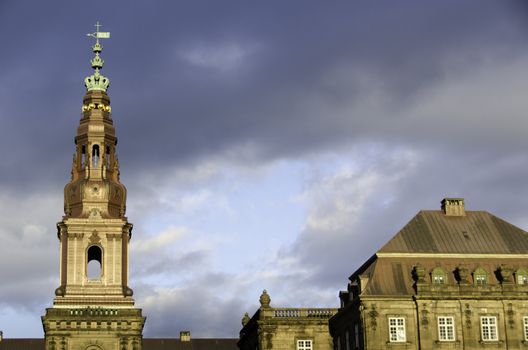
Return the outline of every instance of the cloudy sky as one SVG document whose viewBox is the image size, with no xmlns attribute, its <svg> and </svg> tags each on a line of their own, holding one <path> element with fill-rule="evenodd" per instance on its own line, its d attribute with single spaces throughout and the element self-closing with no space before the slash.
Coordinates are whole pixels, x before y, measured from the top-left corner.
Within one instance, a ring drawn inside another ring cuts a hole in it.
<svg viewBox="0 0 528 350">
<path fill-rule="evenodd" d="M 243 312 L 255 312 L 262 289 L 268 289 L 274 306 L 338 306 L 337 292 L 346 286 L 348 276 L 421 209 L 437 209 L 443 196 L 465 197 L 468 209 L 487 210 L 523 228 L 528 228 L 528 8 L 522 1 L 447 0 L 385 1 L 117 1 L 105 2 L 0 0 L 0 30 L 2 34 L 0 98 L 0 327 L 6 337 L 43 337 L 40 317 L 52 301 L 54 289 L 58 286 L 58 245 L 55 224 L 63 216 L 62 188 L 69 179 L 74 134 L 80 118 L 84 77 L 90 74 L 91 42 L 86 36 L 98 19 L 113 36 L 103 43 L 104 72 L 110 79 L 113 116 L 117 128 L 122 179 L 129 192 L 127 217 L 135 225 L 131 248 L 131 286 L 135 291 L 136 303 L 148 317 L 145 330 L 147 337 L 177 337 L 180 330 L 188 329 L 197 337 L 237 337 Z"/>
</svg>

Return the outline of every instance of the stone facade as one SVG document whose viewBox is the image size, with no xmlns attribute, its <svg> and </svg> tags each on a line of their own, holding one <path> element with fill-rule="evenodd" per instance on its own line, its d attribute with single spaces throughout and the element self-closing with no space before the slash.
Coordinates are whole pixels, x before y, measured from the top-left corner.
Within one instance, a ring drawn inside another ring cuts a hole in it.
<svg viewBox="0 0 528 350">
<path fill-rule="evenodd" d="M 251 318 L 246 314 L 242 321 L 243 327 L 240 333 L 240 338 L 238 344 L 240 350 L 290 350 L 294 349 L 299 350 L 331 350 L 333 347 L 332 339 L 329 334 L 328 329 L 328 319 L 337 312 L 337 309 L 305 308 L 275 308 L 270 306 L 270 298 L 265 290 L 260 298 L 261 306 L 257 312 Z"/>
<path fill-rule="evenodd" d="M 330 331 L 334 341 L 334 348 L 342 350 L 365 349 L 528 349 L 528 233 L 486 212 L 465 211 L 462 199 L 447 199 L 442 202 L 442 211 L 422 211 L 390 241 L 352 275 L 347 290 L 340 293 L 341 307 L 338 313 L 330 319 Z"/>
</svg>

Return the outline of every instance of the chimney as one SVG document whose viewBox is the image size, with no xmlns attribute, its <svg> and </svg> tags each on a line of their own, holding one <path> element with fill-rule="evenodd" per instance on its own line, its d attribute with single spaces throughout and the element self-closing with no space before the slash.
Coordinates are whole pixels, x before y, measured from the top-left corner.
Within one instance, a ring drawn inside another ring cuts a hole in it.
<svg viewBox="0 0 528 350">
<path fill-rule="evenodd" d="M 191 340 L 191 332 L 189 331 L 180 331 L 180 341 L 183 342 L 190 342 Z"/>
<path fill-rule="evenodd" d="M 465 216 L 466 214 L 465 215 L 464 199 L 462 198 L 444 198 L 441 202 L 441 208 L 445 215 L 448 216 Z"/>
</svg>

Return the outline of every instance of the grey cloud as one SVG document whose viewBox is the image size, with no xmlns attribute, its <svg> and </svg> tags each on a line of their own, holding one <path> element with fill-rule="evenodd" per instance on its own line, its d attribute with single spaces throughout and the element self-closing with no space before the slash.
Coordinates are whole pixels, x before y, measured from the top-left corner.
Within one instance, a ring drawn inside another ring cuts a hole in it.
<svg viewBox="0 0 528 350">
<path fill-rule="evenodd" d="M 194 273 L 198 267 L 203 265 L 208 255 L 206 251 L 191 251 L 175 256 L 168 253 L 153 252 L 149 252 L 149 254 L 135 254 L 132 262 L 131 263 L 131 274 L 134 278 L 149 277 L 160 275 L 170 276 L 171 275 L 176 275 L 183 276 Z M 155 257 L 152 256 L 154 253 Z"/>
<path fill-rule="evenodd" d="M 103 52 L 118 135 L 123 178 L 130 191 L 131 219 L 148 223 L 144 217 L 153 213 L 140 202 L 148 202 L 151 208 L 164 208 L 151 184 L 170 170 L 197 167 L 215 156 L 220 167 L 238 162 L 250 167 L 278 159 L 305 159 L 328 151 L 345 152 L 363 142 L 381 142 L 388 153 L 394 147 L 419 151 L 423 159 L 408 175 L 383 185 L 364 201 L 361 215 L 344 219 L 336 230 L 305 229 L 293 246 L 285 248 L 281 255 L 297 259 L 306 270 L 279 274 L 264 281 L 275 289 L 277 303 L 288 303 L 286 295 L 296 296 L 290 300 L 303 303 L 331 300 L 351 272 L 422 207 L 436 208 L 442 195 L 466 196 L 470 208 L 490 210 L 520 225 L 527 224 L 522 209 L 528 207 L 526 187 L 525 95 L 525 61 L 526 6 L 523 2 L 461 1 L 423 2 L 360 1 L 329 4 L 313 1 L 251 3 L 210 1 L 137 3 L 111 2 L 94 15 L 93 4 L 64 1 L 27 3 L 27 1 L 0 1 L 0 31 L 6 34 L 0 65 L 5 68 L 0 84 L 0 193 L 12 195 L 8 205 L 21 211 L 3 211 L 0 221 L 2 237 L 17 236 L 23 224 L 34 223 L 49 228 L 50 244 L 37 246 L 19 239 L 15 245 L 25 253 L 16 255 L 5 245 L 0 247 L 0 264 L 14 269 L 1 268 L 2 279 L 9 278 L 12 283 L 0 287 L 0 298 L 14 307 L 50 299 L 57 267 L 54 225 L 61 215 L 62 186 L 68 181 L 74 135 L 83 94 L 82 78 L 89 74 L 90 44 L 83 36 L 99 18 L 112 35 Z M 145 284 L 136 289 L 136 295 L 153 296 L 140 301 L 149 312 L 147 336 L 175 335 L 185 327 L 199 335 L 234 335 L 244 307 L 244 297 L 218 298 L 230 277 L 219 274 L 198 281 L 185 290 L 164 291 Z M 216 49 L 234 44 L 251 52 L 241 58 L 236 69 L 224 70 L 194 65 L 177 55 L 196 46 Z M 354 192 L 340 191 L 357 178 L 345 177 L 329 189 L 328 200 L 313 204 L 319 218 L 340 214 L 332 199 L 355 202 Z M 159 269 L 171 271 L 171 265 L 191 266 L 206 260 L 206 254 L 192 253 L 175 258 L 164 257 L 132 267 L 140 275 Z M 373 171 L 388 179 L 406 166 L 380 155 L 373 155 Z M 54 205 L 31 208 L 32 194 L 46 196 L 56 195 Z M 392 200 L 382 207 L 378 199 L 389 194 Z M 192 184 L 184 174 L 172 181 Z M 477 77 L 468 83 L 462 78 L 473 74 Z M 498 75 L 478 80 L 490 72 Z M 457 95 L 448 93 L 458 87 Z"/>
<path fill-rule="evenodd" d="M 498 164 L 485 162 L 479 157 L 455 156 L 430 150 L 419 151 L 413 165 L 402 161 L 396 152 L 387 149 L 382 157 L 376 157 L 372 165 L 364 168 L 365 173 L 316 180 L 307 190 L 311 202 L 308 220 L 336 222 L 333 226 L 307 225 L 293 245 L 284 249 L 279 256 L 298 259 L 298 264 L 309 269 L 310 274 L 300 282 L 304 285 L 325 290 L 329 293 L 346 286 L 347 277 L 396 233 L 421 209 L 440 209 L 440 199 L 447 197 L 465 197 L 467 210 L 486 210 L 521 227 L 526 227 L 525 210 L 528 204 L 524 183 L 526 178 L 528 157 L 522 153 L 512 155 Z M 364 177 L 375 176 L 380 180 L 365 187 L 360 186 Z M 345 206 L 360 204 L 356 210 Z M 511 187 L 517 188 L 514 195 Z M 437 164 L 437 160 L 442 160 L 442 164 Z"/>
<path fill-rule="evenodd" d="M 142 285 L 136 289 L 140 295 L 149 295 L 148 299 L 138 301 L 138 305 L 144 309 L 148 318 L 145 330 L 146 337 L 176 337 L 181 330 L 189 330 L 197 337 L 235 337 L 240 327 L 240 320 L 243 314 L 244 306 L 243 299 L 234 294 L 228 298 L 224 297 L 225 291 L 232 280 L 232 276 L 219 273 L 207 274 L 196 280 L 185 288 L 164 288 Z"/>
<path fill-rule="evenodd" d="M 373 87 L 363 85 L 361 75 L 374 82 L 391 105 L 380 113 L 388 114 L 403 107 L 420 91 L 443 81 L 446 61 L 461 70 L 480 64 L 491 56 L 501 60 L 521 54 L 524 26 L 522 10 L 501 3 L 464 1 L 421 4 L 415 1 L 404 1 L 396 7 L 390 2 L 323 4 L 315 2 L 269 3 L 252 6 L 236 1 L 229 3 L 198 2 L 191 4 L 139 4 L 124 6 L 109 4 L 101 20 L 114 35 L 103 54 L 107 62 L 105 70 L 112 80 L 110 93 L 115 105 L 114 111 L 119 134 L 122 163 L 129 172 L 144 171 L 153 165 L 176 164 L 185 167 L 212 153 L 220 153 L 247 143 L 255 144 L 255 151 L 247 161 L 299 155 L 363 137 L 391 137 L 391 129 L 379 125 L 390 117 L 414 130 L 400 115 L 344 114 L 338 108 L 362 103 Z M 87 6 L 61 2 L 62 12 L 77 16 L 60 16 L 52 10 L 53 6 L 30 6 L 9 2 L 3 16 L 2 29 L 13 28 L 15 19 L 22 26 L 10 36 L 11 50 L 0 59 L 16 74 L 3 89 L 1 118 L 13 133 L 3 132 L 2 148 L 16 149 L 17 159 L 10 155 L 8 164 L 40 166 L 45 176 L 37 177 L 26 171 L 19 177 L 5 161 L 0 167 L 11 185 L 55 182 L 68 166 L 73 146 L 70 141 L 77 121 L 82 92 L 82 78 L 89 73 L 89 45 L 82 37 L 93 20 Z M 236 44 L 242 47 L 258 45 L 259 49 L 232 74 L 220 74 L 188 65 L 177 58 L 176 52 L 196 43 L 208 47 Z M 360 72 L 339 82 L 339 70 Z M 317 99 L 323 107 L 312 111 Z"/>
</svg>

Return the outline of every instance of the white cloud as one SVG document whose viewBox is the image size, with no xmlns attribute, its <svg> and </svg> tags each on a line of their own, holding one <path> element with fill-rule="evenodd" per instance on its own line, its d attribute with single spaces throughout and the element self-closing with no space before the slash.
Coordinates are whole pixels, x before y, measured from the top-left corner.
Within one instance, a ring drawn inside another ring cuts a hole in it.
<svg viewBox="0 0 528 350">
<path fill-rule="evenodd" d="M 130 248 L 132 253 L 136 252 L 139 253 L 152 253 L 154 254 L 158 251 L 169 248 L 172 244 L 180 240 L 188 234 L 187 229 L 180 227 L 176 227 L 170 226 L 164 230 L 152 236 L 145 238 L 140 238 L 136 239 L 130 243 Z"/>
<path fill-rule="evenodd" d="M 234 42 L 230 42 L 226 43 L 206 44 L 195 44 L 187 48 L 178 51 L 178 56 L 186 62 L 192 65 L 203 68 L 221 71 L 226 71 L 238 68 L 243 64 L 244 64 L 247 58 L 254 53 L 258 46 L 254 44 L 250 45 Z"/>
</svg>

